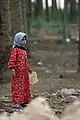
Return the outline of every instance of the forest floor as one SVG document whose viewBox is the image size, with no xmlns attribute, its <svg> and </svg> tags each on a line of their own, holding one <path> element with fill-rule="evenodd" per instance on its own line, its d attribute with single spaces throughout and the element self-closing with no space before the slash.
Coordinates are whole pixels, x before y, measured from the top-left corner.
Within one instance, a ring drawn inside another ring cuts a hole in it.
<svg viewBox="0 0 80 120">
<path fill-rule="evenodd" d="M 39 41 L 34 41 L 34 42 L 30 44 L 31 49 L 32 59 L 31 58 L 30 63 L 31 65 L 33 70 L 37 72 L 39 81 L 35 85 L 31 87 L 33 98 L 37 97 L 38 96 L 45 96 L 49 102 L 51 107 L 53 108 L 56 114 L 60 116 L 66 106 L 67 105 L 71 103 L 76 99 L 79 99 L 80 97 L 80 74 L 77 72 L 78 68 L 78 59 L 77 61 L 78 55 L 77 44 L 75 43 L 68 43 L 65 45 L 59 42 L 59 44 L 57 41 L 57 43 L 51 40 L 43 40 Z M 5 76 L 6 80 L 0 85 L 0 101 L 3 101 L 3 102 L 4 103 L 0 102 L 0 106 L 4 106 L 1 110 L 5 109 L 7 105 L 10 107 L 8 103 L 6 103 L 6 102 L 9 98 L 9 102 L 11 99 L 11 91 L 10 87 L 11 81 L 11 77 L 7 75 L 7 71 L 5 74 Z M 5 100 L 5 103 L 4 101 Z"/>
</svg>

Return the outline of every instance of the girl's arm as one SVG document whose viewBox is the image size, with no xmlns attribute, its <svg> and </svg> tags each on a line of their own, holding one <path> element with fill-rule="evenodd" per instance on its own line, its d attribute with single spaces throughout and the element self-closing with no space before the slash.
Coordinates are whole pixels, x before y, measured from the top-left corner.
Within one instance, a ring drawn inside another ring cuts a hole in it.
<svg viewBox="0 0 80 120">
<path fill-rule="evenodd" d="M 33 73 L 32 72 L 30 65 L 28 63 L 28 67 L 29 73 Z"/>
<path fill-rule="evenodd" d="M 13 69 L 15 69 L 16 63 L 17 50 L 18 49 L 14 48 L 11 53 L 8 64 L 8 68 Z"/>
<path fill-rule="evenodd" d="M 31 67 L 28 62 L 28 57 L 25 58 L 27 58 L 27 62 L 28 68 L 29 73 L 32 73 Z M 26 51 L 26 55 L 27 57 L 27 53 Z"/>
</svg>

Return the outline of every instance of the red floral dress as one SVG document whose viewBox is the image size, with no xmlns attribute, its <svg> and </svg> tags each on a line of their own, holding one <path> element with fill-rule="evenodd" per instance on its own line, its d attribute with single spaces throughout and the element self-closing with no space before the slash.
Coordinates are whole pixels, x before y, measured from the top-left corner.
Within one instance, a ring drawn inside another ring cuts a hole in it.
<svg viewBox="0 0 80 120">
<path fill-rule="evenodd" d="M 28 62 L 26 51 L 18 48 L 14 48 L 12 51 L 8 64 L 8 66 L 10 69 L 14 68 L 15 70 L 15 76 L 12 76 L 12 100 L 13 104 L 18 104 L 29 103 L 31 100 L 30 86 L 29 77 L 29 72 L 30 68 Z"/>
</svg>

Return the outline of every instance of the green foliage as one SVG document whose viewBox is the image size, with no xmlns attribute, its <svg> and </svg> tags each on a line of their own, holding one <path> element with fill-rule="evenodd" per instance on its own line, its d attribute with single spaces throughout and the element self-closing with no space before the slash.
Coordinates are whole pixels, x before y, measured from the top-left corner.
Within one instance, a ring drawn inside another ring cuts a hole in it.
<svg viewBox="0 0 80 120">
<path fill-rule="evenodd" d="M 38 17 L 38 19 L 37 20 L 33 20 L 32 24 L 32 28 L 39 30 L 41 28 L 58 28 L 62 26 L 62 22 L 60 20 L 58 21 L 59 20 L 55 21 L 51 20 L 49 22 L 42 18 L 43 17 Z"/>
</svg>

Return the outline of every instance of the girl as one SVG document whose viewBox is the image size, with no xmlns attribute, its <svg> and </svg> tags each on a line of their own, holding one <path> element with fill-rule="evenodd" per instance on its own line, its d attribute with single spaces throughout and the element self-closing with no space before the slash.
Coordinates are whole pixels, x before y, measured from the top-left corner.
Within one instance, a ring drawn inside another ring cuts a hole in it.
<svg viewBox="0 0 80 120">
<path fill-rule="evenodd" d="M 25 46 L 28 39 L 27 35 L 24 33 L 20 32 L 16 34 L 14 38 L 14 43 L 10 58 L 8 63 L 8 67 L 12 70 L 12 103 L 18 105 L 16 106 L 22 105 L 20 106 L 24 106 L 24 104 L 28 104 L 31 100 L 30 86 L 29 77 L 29 71 L 30 73 L 32 72 L 28 63 L 28 62 Z"/>
</svg>

